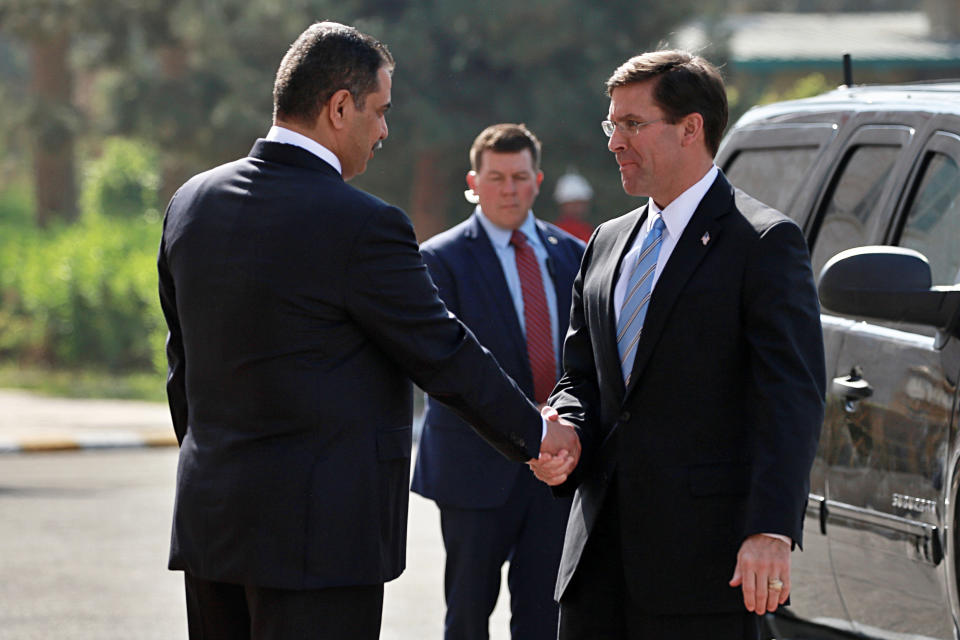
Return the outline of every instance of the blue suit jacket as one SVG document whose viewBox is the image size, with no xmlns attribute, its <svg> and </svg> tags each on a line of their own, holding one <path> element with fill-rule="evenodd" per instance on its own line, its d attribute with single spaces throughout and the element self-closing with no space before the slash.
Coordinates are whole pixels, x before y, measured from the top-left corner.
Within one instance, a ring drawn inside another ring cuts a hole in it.
<svg viewBox="0 0 960 640">
<path fill-rule="evenodd" d="M 495 356 L 499 364 L 528 396 L 532 396 L 533 384 L 524 337 L 499 260 L 475 213 L 465 221 L 423 243 L 421 253 L 442 298 L 447 306 Z M 418 455 L 411 490 L 444 506 L 464 508 L 493 508 L 505 503 L 519 471 L 528 472 L 523 467 L 497 454 L 465 423 L 445 406 L 428 397 Z M 552 225 L 537 219 L 537 229 L 549 255 L 549 266 L 557 297 L 558 344 L 555 350 L 559 357 L 569 322 L 572 284 L 579 268 L 584 249 L 582 241 Z"/>
</svg>

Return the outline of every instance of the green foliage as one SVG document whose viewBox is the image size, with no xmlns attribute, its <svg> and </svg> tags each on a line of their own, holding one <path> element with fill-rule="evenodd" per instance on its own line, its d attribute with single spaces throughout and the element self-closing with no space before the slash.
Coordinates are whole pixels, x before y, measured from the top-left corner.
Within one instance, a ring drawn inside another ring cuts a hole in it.
<svg viewBox="0 0 960 640">
<path fill-rule="evenodd" d="M 84 398 L 109 398 L 164 402 L 166 398 L 164 379 L 164 373 L 154 371 L 148 372 L 129 372 L 119 373 L 90 368 L 78 369 L 58 369 L 43 367 L 0 364 L 0 388 L 10 388 L 23 389 L 50 396 Z"/>
<path fill-rule="evenodd" d="M 595 185 L 595 222 L 636 206 L 624 193 L 598 124 L 608 110 L 603 81 L 628 56 L 659 45 L 679 22 L 721 3 L 717 0 L 638 4 L 624 0 L 593 3 L 582 0 L 407 1 L 381 0 L 149 0 L 116 3 L 105 0 L 0 0 L 0 100 L 0 144 L 9 145 L 23 166 L 44 135 L 57 139 L 76 133 L 79 148 L 96 146 L 102 155 L 81 170 L 80 222 L 72 227 L 54 225 L 43 231 L 34 229 L 24 211 L 36 208 L 29 188 L 0 180 L 0 358 L 24 363 L 162 370 L 163 323 L 156 299 L 155 254 L 160 231 L 157 221 L 164 200 L 187 176 L 243 154 L 270 125 L 272 77 L 287 46 L 312 20 L 327 19 L 353 24 L 387 43 L 397 58 L 389 141 L 357 185 L 411 210 L 411 202 L 445 226 L 468 213 L 461 198 L 469 143 L 482 128 L 497 121 L 527 122 L 544 142 L 545 181 L 536 211 L 549 219 L 554 180 L 573 164 Z M 66 70 L 76 89 L 71 108 L 42 114 L 36 108 L 37 67 L 30 62 L 37 45 L 59 38 L 70 48 Z"/>
<path fill-rule="evenodd" d="M 35 205 L 30 183 L 25 179 L 20 179 L 0 187 L 0 225 L 26 226 L 32 224 L 34 209 Z"/>
<path fill-rule="evenodd" d="M 164 330 L 156 293 L 155 256 L 160 225 L 142 219 L 120 220 L 90 215 L 78 224 L 39 232 L 30 227 L 7 225 L 0 229 L 0 356 L 22 362 L 70 366 L 97 365 L 118 370 L 153 369 L 159 365 L 157 351 L 163 343 Z"/>
<path fill-rule="evenodd" d="M 156 221 L 160 219 L 158 155 L 152 148 L 136 140 L 115 137 L 105 140 L 102 156 L 89 164 L 86 172 L 81 201 L 81 210 L 84 215 L 101 214 L 112 217 L 144 216 L 148 221 Z"/>
<path fill-rule="evenodd" d="M 469 145 L 482 128 L 497 122 L 525 122 L 543 142 L 543 169 L 546 177 L 534 210 L 550 219 L 555 181 L 569 165 L 575 165 L 595 187 L 594 212 L 604 219 L 625 212 L 638 203 L 624 194 L 600 124 L 610 105 L 603 86 L 613 70 L 630 56 L 657 47 L 680 21 L 689 18 L 694 8 L 699 15 L 714 3 L 688 0 L 641 5 L 625 0 L 592 3 L 581 0 L 492 0 L 483 3 L 433 0 L 398 4 L 389 19 L 378 19 L 376 11 L 362 14 L 353 22 L 387 43 L 397 59 L 393 90 L 394 106 L 390 114 L 391 138 L 356 184 L 403 206 L 409 206 L 413 189 L 422 177 L 414 160 L 434 150 L 441 158 L 431 170 L 440 173 L 431 189 L 432 199 L 452 202 L 446 226 L 467 215 L 469 209 L 461 197 Z"/>
<path fill-rule="evenodd" d="M 288 46 L 309 23 L 323 18 L 353 24 L 387 43 L 397 60 L 389 141 L 357 185 L 412 211 L 436 219 L 448 213 L 444 226 L 467 214 L 462 194 L 467 150 L 474 136 L 488 124 L 505 121 L 526 122 L 544 142 L 545 183 L 536 211 L 549 219 L 554 182 L 569 165 L 576 165 L 595 186 L 594 212 L 605 218 L 637 204 L 624 195 L 598 124 L 608 109 L 603 80 L 627 57 L 663 43 L 682 20 L 707 15 L 723 4 L 720 0 L 678 0 L 668 3 L 640 3 L 620 0 L 592 3 L 585 0 L 490 0 L 480 3 L 457 0 L 141 0 L 117 3 L 104 0 L 0 0 L 0 38 L 9 36 L 25 46 L 51 34 L 70 34 L 70 60 L 78 86 L 83 86 L 82 125 L 70 129 L 88 140 L 103 135 L 124 135 L 148 141 L 158 149 L 162 200 L 192 174 L 245 154 L 271 123 L 273 73 Z M 39 121 L 22 126 L 30 140 L 42 133 Z M 8 99 L 0 91 L 0 109 L 33 102 Z M 67 111 L 55 122 L 74 123 Z M 19 74 L 30 74 L 26 64 L 18 64 Z"/>
<path fill-rule="evenodd" d="M 572 163 L 596 186 L 595 210 L 606 216 L 635 206 L 623 193 L 599 125 L 609 105 L 602 85 L 614 68 L 629 56 L 658 45 L 694 9 L 702 16 L 716 2 L 687 0 L 641 7 L 626 0 L 590 3 L 585 0 L 493 0 L 479 4 L 462 0 L 403 2 L 378 0 L 220 0 L 206 2 L 143 0 L 103 19 L 116 23 L 114 40 L 78 40 L 99 77 L 92 123 L 102 130 L 148 140 L 161 151 L 165 198 L 189 175 L 245 154 L 270 125 L 273 76 L 285 49 L 310 22 L 323 18 L 353 24 L 387 43 L 397 60 L 388 142 L 357 185 L 409 210 L 418 191 L 430 193 L 431 213 L 444 211 L 443 201 L 457 202 L 448 224 L 466 212 L 461 198 L 468 147 L 477 132 L 496 121 L 526 122 L 544 142 L 544 168 L 547 178 L 537 210 L 549 217 L 553 181 Z"/>
<path fill-rule="evenodd" d="M 830 84 L 824 74 L 820 73 L 813 73 L 797 79 L 791 86 L 782 91 L 771 89 L 764 93 L 757 104 L 767 104 L 780 101 L 798 99 L 815 96 L 823 93 L 836 87 Z"/>
<path fill-rule="evenodd" d="M 25 198 L 14 189 L 5 189 L 0 196 L 0 359 L 24 364 L 69 367 L 91 366 L 123 371 L 161 371 L 164 366 L 162 351 L 165 329 L 157 297 L 155 262 L 160 230 L 156 205 L 156 170 L 150 162 L 151 153 L 129 140 L 114 140 L 105 146 L 105 154 L 91 163 L 82 199 L 86 207 L 81 222 L 71 225 L 60 224 L 39 231 L 21 211 Z M 96 209 L 97 205 L 105 207 L 106 215 Z"/>
</svg>

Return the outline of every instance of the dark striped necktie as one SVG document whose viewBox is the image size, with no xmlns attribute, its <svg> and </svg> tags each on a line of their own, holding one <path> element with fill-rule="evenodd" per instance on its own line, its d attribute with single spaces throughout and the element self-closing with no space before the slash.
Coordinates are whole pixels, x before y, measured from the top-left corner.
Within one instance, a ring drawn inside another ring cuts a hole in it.
<svg viewBox="0 0 960 640">
<path fill-rule="evenodd" d="M 534 402 L 541 403 L 547 399 L 556 381 L 556 359 L 553 345 L 551 318 L 547 304 L 541 271 L 533 249 L 522 232 L 514 230 L 509 243 L 514 247 L 516 264 L 521 286 L 523 305 L 527 352 L 533 378 L 534 392 Z"/>
</svg>

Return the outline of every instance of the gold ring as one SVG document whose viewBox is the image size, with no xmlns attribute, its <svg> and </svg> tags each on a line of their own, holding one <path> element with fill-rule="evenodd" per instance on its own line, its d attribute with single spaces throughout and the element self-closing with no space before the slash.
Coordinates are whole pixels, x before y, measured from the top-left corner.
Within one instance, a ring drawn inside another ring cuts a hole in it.
<svg viewBox="0 0 960 640">
<path fill-rule="evenodd" d="M 783 588 L 784 584 L 780 579 L 774 578 L 770 578 L 768 581 L 768 588 L 772 591 L 776 592 L 780 592 Z"/>
</svg>

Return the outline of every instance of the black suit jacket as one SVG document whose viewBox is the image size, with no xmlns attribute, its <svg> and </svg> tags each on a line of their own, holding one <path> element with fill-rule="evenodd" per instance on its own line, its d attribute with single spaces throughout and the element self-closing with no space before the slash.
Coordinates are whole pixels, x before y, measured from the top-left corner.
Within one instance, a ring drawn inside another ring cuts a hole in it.
<svg viewBox="0 0 960 640">
<path fill-rule="evenodd" d="M 412 381 L 462 414 L 490 444 L 512 460 L 523 461 L 538 454 L 541 428 L 539 413 L 464 326 L 447 312 L 423 264 L 410 222 L 402 211 L 346 184 L 331 166 L 301 148 L 259 139 L 248 157 L 194 177 L 177 192 L 167 209 L 158 260 L 161 302 L 170 329 L 168 393 L 176 433 L 181 443 L 170 565 L 206 579 L 291 589 L 382 583 L 399 575 L 404 568 L 412 419 Z"/>
<path fill-rule="evenodd" d="M 579 467 L 560 492 L 576 489 L 557 587 L 558 600 L 573 576 L 611 480 L 618 482 L 624 572 L 635 601 L 650 613 L 665 614 L 743 611 L 742 593 L 728 586 L 742 539 L 754 533 L 780 533 L 800 544 L 812 462 L 823 416 L 825 372 L 818 303 L 803 234 L 791 220 L 737 190 L 720 173 L 695 212 L 656 283 L 643 328 L 629 388 L 624 387 L 616 346 L 613 293 L 620 264 L 646 217 L 646 206 L 601 226 L 589 244 L 574 289 L 570 326 L 564 353 L 565 372 L 549 402 L 580 428 L 584 453 Z"/>
<path fill-rule="evenodd" d="M 473 331 L 479 341 L 493 353 L 499 363 L 529 397 L 533 397 L 533 384 L 525 340 L 500 262 L 493 246 L 475 213 L 465 221 L 423 243 L 421 252 L 442 298 L 449 309 Z M 415 492 L 448 507 L 482 509 L 502 506 L 507 500 L 518 474 L 529 470 L 498 455 L 461 419 L 443 404 L 428 398 L 412 484 Z M 555 348 L 559 357 L 568 325 L 572 283 L 578 270 L 584 247 L 582 242 L 553 225 L 537 220 L 536 225 L 541 240 L 549 255 L 549 269 L 556 294 L 558 343 Z"/>
</svg>

